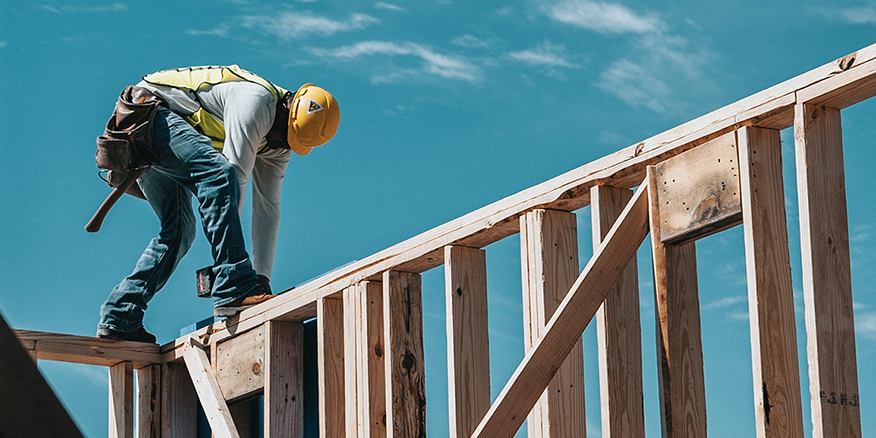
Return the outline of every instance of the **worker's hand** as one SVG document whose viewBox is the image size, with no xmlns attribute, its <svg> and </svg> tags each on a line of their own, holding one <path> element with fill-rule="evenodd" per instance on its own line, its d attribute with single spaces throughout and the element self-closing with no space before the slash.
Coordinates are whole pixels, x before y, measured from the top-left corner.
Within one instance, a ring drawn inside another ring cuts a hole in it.
<svg viewBox="0 0 876 438">
<path fill-rule="evenodd" d="M 257 275 L 258 282 L 261 287 L 265 291 L 269 294 L 273 295 L 270 285 L 270 279 L 267 277 L 263 275 Z"/>
</svg>

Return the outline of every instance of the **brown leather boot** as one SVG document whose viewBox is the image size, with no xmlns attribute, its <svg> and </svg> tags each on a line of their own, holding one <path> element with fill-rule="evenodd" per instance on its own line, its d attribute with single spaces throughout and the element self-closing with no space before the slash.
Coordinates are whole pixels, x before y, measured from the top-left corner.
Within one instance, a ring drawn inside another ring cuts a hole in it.
<svg viewBox="0 0 876 438">
<path fill-rule="evenodd" d="M 267 301 L 274 297 L 261 286 L 261 285 L 257 285 L 247 294 L 223 306 L 218 306 L 214 308 L 214 317 L 230 317 L 240 312 L 245 309 Z"/>
</svg>

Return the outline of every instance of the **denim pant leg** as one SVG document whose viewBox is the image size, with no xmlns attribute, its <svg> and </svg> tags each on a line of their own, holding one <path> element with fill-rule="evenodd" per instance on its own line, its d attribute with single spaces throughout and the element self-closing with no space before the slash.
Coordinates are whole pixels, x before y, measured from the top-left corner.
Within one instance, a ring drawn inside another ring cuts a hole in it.
<svg viewBox="0 0 876 438">
<path fill-rule="evenodd" d="M 125 332 L 135 330 L 142 326 L 144 313 L 154 294 L 164 286 L 182 258 L 190 248 L 195 236 L 195 220 L 191 205 L 191 195 L 188 190 L 160 172 L 150 170 L 139 179 L 138 183 L 161 222 L 161 228 L 157 238 L 152 239 L 137 263 L 133 272 L 114 288 L 101 309 L 101 321 L 98 328 L 107 328 Z"/>
<path fill-rule="evenodd" d="M 176 227 L 178 223 L 172 217 L 191 213 L 190 197 L 181 195 L 183 189 L 197 198 L 204 232 L 212 248 L 216 280 L 212 294 L 215 306 L 226 304 L 246 294 L 257 285 L 256 275 L 245 247 L 238 209 L 239 188 L 234 168 L 213 148 L 210 140 L 198 133 L 180 117 L 166 109 L 158 108 L 154 121 L 154 151 L 163 163 L 145 174 L 140 181 L 146 195 L 162 222 L 162 230 L 158 239 L 160 244 L 162 233 L 179 238 L 166 246 L 175 245 L 173 258 L 165 264 L 151 255 L 152 244 L 140 259 L 145 263 L 134 272 L 142 271 L 156 279 L 139 291 L 128 289 L 124 280 L 113 292 L 102 310 L 101 326 L 110 326 L 109 318 L 105 319 L 103 315 L 112 315 L 113 308 L 119 308 L 118 314 L 127 312 L 124 327 L 112 327 L 123 331 L 136 330 L 142 323 L 142 312 L 148 299 L 165 283 L 190 245 Z M 150 177 L 154 173 L 165 178 Z M 136 314 L 141 301 L 144 306 Z M 153 181 L 163 181 L 151 187 Z"/>
</svg>

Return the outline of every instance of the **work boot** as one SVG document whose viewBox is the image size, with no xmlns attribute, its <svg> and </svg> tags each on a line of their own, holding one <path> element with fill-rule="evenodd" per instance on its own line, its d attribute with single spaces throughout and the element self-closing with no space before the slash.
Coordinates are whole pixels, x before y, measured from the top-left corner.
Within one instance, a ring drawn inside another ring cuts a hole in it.
<svg viewBox="0 0 876 438">
<path fill-rule="evenodd" d="M 230 317 L 248 308 L 267 301 L 274 297 L 260 285 L 256 285 L 249 293 L 225 305 L 214 307 L 214 317 Z"/>
<path fill-rule="evenodd" d="M 156 343 L 156 337 L 152 334 L 148 332 L 141 326 L 139 329 L 127 332 L 123 332 L 107 328 L 99 328 L 97 334 L 97 338 L 129 341 L 151 343 Z"/>
</svg>

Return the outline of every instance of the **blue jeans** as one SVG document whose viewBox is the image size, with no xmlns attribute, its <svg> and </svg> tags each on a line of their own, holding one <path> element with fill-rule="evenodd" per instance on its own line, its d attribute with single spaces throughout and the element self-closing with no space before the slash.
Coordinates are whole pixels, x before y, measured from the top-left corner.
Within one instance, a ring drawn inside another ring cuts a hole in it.
<svg viewBox="0 0 876 438">
<path fill-rule="evenodd" d="M 227 304 L 245 295 L 257 286 L 257 277 L 245 248 L 238 206 L 240 197 L 238 180 L 233 166 L 213 148 L 210 140 L 196 131 L 179 116 L 160 106 L 155 114 L 153 133 L 153 151 L 161 162 L 139 178 L 138 183 L 160 220 L 161 228 L 158 236 L 151 241 L 139 259 L 133 272 L 114 288 L 101 308 L 101 320 L 98 326 L 124 332 L 136 330 L 143 325 L 144 312 L 155 293 L 163 287 L 194 240 L 196 223 L 191 204 L 191 196 L 195 195 L 204 232 L 212 248 L 213 268 L 216 278 L 212 295 L 215 307 Z"/>
</svg>

